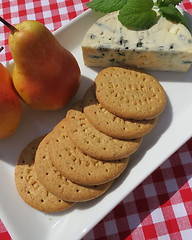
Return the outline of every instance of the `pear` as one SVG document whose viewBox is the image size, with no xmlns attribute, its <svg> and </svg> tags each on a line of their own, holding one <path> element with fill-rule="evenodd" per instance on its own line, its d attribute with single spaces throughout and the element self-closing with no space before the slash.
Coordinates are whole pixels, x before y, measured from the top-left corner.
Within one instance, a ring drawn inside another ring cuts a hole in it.
<svg viewBox="0 0 192 240">
<path fill-rule="evenodd" d="M 13 87 L 11 77 L 9 72 L 7 68 L 0 63 L 0 139 L 2 139 L 6 138 L 10 136 L 15 132 L 19 125 L 21 120 L 22 110 L 21 104 L 19 98 L 16 93 Z"/>
<path fill-rule="evenodd" d="M 51 32 L 40 22 L 33 20 L 27 20 L 14 26 L 11 25 L 3 19 L 1 17 L 0 19 L 11 31 L 9 38 L 9 45 L 11 53 L 15 63 L 12 74 L 13 84 L 21 99 L 27 104 L 33 108 L 43 110 L 55 110 L 63 108 L 68 103 L 78 90 L 80 83 L 80 69 L 78 63 L 73 55 L 59 43 Z"/>
</svg>

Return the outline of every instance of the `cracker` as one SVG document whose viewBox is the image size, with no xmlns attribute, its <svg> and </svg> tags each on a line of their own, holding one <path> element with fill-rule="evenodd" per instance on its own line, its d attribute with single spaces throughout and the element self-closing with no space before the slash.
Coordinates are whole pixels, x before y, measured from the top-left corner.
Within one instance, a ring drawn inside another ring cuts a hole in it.
<svg viewBox="0 0 192 240">
<path fill-rule="evenodd" d="M 83 202 L 94 199 L 100 196 L 106 192 L 110 187 L 112 185 L 112 181 L 109 182 L 98 186 L 91 186 L 87 187 L 76 184 L 72 182 L 59 173 L 51 162 L 50 157 L 49 151 L 50 133 L 41 141 L 36 152 L 35 161 L 35 167 L 37 175 L 39 180 L 45 187 L 50 192 L 61 199 L 72 202 Z"/>
<path fill-rule="evenodd" d="M 34 140 L 26 146 L 19 156 L 15 169 L 15 181 L 18 192 L 21 197 L 27 204 L 36 209 L 45 212 L 55 212 L 64 210 L 74 205 L 74 203 L 67 202 L 60 199 L 52 194 L 46 190 L 44 186 L 39 182 L 34 168 L 34 158 L 36 150 L 39 144 L 42 139 L 42 137 L 41 137 Z"/>
<path fill-rule="evenodd" d="M 97 159 L 104 160 L 115 160 L 122 159 L 127 157 L 136 151 L 141 144 L 142 138 L 133 139 L 129 140 L 123 140 L 115 139 L 97 130 L 88 120 L 85 115 L 82 111 L 83 107 L 82 105 L 82 101 L 78 101 L 67 113 L 66 118 L 66 130 L 68 135 L 71 139 L 76 147 L 78 147 L 81 151 L 90 156 Z"/>
<path fill-rule="evenodd" d="M 121 139 L 130 139 L 142 137 L 147 134 L 153 129 L 156 124 L 157 120 L 157 118 L 149 120 L 138 120 L 126 119 L 120 118 L 111 113 L 102 106 L 97 100 L 95 94 L 95 87 L 93 84 L 86 92 L 83 98 L 83 100 L 84 112 L 87 118 L 93 126 L 103 133 L 114 138 Z"/>
<path fill-rule="evenodd" d="M 146 73 L 119 67 L 110 67 L 106 68 L 99 72 L 95 80 L 96 90 L 96 96 L 98 100 L 107 110 L 115 115 L 125 119 L 134 119 L 136 120 L 151 119 L 155 118 L 161 114 L 165 107 L 166 103 L 166 95 L 164 90 L 160 83 L 152 76 Z"/>
<path fill-rule="evenodd" d="M 51 160 L 58 171 L 69 180 L 78 184 L 89 186 L 94 185 L 100 185 L 115 179 L 124 171 L 128 163 L 129 158 L 120 160 L 112 161 L 102 161 L 92 158 L 85 154 L 75 147 L 73 143 L 68 136 L 66 132 L 65 119 L 58 123 L 52 132 L 50 136 L 50 142 L 49 147 L 51 148 L 50 155 Z"/>
</svg>

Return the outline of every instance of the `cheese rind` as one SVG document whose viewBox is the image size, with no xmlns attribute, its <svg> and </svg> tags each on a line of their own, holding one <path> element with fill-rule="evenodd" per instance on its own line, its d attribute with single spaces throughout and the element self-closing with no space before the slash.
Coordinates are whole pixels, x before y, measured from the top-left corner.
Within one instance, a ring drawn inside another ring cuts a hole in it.
<svg viewBox="0 0 192 240">
<path fill-rule="evenodd" d="M 176 24 L 169 21 L 162 17 L 158 20 L 160 21 L 148 30 L 136 31 L 130 30 L 121 24 L 117 17 L 119 12 L 114 12 L 109 14 L 108 14 L 101 18 L 94 24 L 90 28 L 86 33 L 82 42 L 82 51 L 85 65 L 95 67 L 124 66 L 128 66 L 152 70 L 171 71 L 178 71 L 185 72 L 190 68 L 192 61 L 192 39 L 191 34 L 185 26 L 181 24 Z"/>
</svg>

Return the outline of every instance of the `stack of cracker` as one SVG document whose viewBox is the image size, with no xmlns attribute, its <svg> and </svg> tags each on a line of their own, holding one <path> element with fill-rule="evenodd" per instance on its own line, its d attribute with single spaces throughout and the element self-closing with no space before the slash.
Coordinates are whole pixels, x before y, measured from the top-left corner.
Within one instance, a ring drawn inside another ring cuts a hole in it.
<svg viewBox="0 0 192 240">
<path fill-rule="evenodd" d="M 166 95 L 164 89 L 156 79 L 148 74 L 134 70 L 131 70 L 119 67 L 110 67 L 99 72 L 93 84 L 86 92 L 82 100 L 78 101 L 67 113 L 65 118 L 58 123 L 51 132 L 44 137 L 36 139 L 25 148 L 21 154 L 18 160 L 15 171 L 15 180 L 18 191 L 25 202 L 36 209 L 47 212 L 52 212 L 66 209 L 74 205 L 75 203 L 89 201 L 98 197 L 105 193 L 111 186 L 114 180 L 120 176 L 126 168 L 130 157 L 139 147 L 142 141 L 143 137 L 153 129 L 157 122 L 157 118 L 164 110 L 166 103 Z"/>
</svg>

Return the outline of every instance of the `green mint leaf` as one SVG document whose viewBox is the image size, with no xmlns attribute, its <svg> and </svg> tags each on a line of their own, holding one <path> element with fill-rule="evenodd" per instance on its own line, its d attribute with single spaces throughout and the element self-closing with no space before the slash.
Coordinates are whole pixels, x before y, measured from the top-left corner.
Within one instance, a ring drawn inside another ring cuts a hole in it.
<svg viewBox="0 0 192 240">
<path fill-rule="evenodd" d="M 159 10 L 160 14 L 168 20 L 173 21 L 171 22 L 181 23 L 187 27 L 188 29 L 187 23 L 184 17 L 179 11 L 177 8 L 172 5 L 170 5 L 166 7 L 161 7 Z"/>
<path fill-rule="evenodd" d="M 140 11 L 138 10 L 142 11 L 149 10 L 153 8 L 154 4 L 153 0 L 127 0 L 127 3 L 123 6 L 132 10 L 136 10 Z"/>
<path fill-rule="evenodd" d="M 87 3 L 87 5 L 88 7 L 93 9 L 93 10 L 101 12 L 108 13 L 120 10 L 125 4 L 126 4 L 127 0 L 92 0 L 91 2 Z"/>
<path fill-rule="evenodd" d="M 118 17 L 119 21 L 125 26 L 130 29 L 135 30 L 144 30 L 149 28 L 155 24 L 157 22 L 158 18 L 156 12 L 152 10 L 153 6 L 154 5 L 153 0 L 128 0 L 127 2 L 120 11 Z"/>
<path fill-rule="evenodd" d="M 164 7 L 170 5 L 176 6 L 177 5 L 183 1 L 181 0 L 157 0 L 157 5 L 160 7 Z"/>
</svg>

